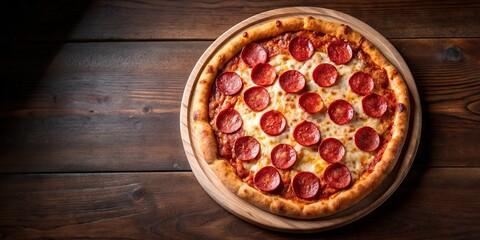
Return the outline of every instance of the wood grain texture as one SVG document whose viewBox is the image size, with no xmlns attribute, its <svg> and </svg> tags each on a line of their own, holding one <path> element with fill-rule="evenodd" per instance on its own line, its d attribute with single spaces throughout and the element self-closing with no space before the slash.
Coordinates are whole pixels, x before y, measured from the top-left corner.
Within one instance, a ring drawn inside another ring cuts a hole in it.
<svg viewBox="0 0 480 240">
<path fill-rule="evenodd" d="M 457 1 L 411 0 L 389 1 L 351 0 L 329 1 L 286 0 L 272 1 L 187 1 L 120 0 L 64 1 L 19 1 L 3 3 L 0 37 L 0 189 L 0 239 L 73 239 L 77 238 L 158 239 L 390 239 L 480 239 L 479 218 L 480 151 L 476 147 L 480 141 L 480 93 L 478 75 L 480 68 L 480 2 L 473 0 Z M 190 171 L 179 135 L 179 107 L 184 86 L 195 63 L 212 41 L 235 24 L 258 13 L 278 8 L 292 6 L 310 6 L 334 9 L 351 15 L 370 25 L 390 40 L 406 60 L 417 82 L 424 110 L 422 141 L 413 167 L 399 189 L 380 208 L 353 224 L 331 231 L 315 234 L 288 234 L 268 231 L 247 223 L 228 213 L 208 196 Z"/>
<path fill-rule="evenodd" d="M 351 2 L 347 0 L 322 2 L 285 0 L 279 1 L 187 1 L 122 1 L 87 1 L 44 1 L 33 3 L 22 1 L 12 4 L 8 12 L 15 25 L 7 25 L 9 30 L 0 39 L 7 40 L 26 40 L 85 41 L 89 40 L 184 39 L 214 39 L 234 25 L 245 19 L 261 12 L 284 7 L 306 6 L 327 8 L 343 12 L 357 18 L 371 26 L 388 38 L 458 37 L 480 37 L 480 29 L 478 28 L 480 3 L 474 0 L 464 0 L 460 2 L 452 0 L 438 2 L 434 0 L 422 1 L 411 1 L 405 0 L 392 2 L 386 1 L 379 2 L 364 0 Z"/>
<path fill-rule="evenodd" d="M 192 56 L 199 56 L 207 46 L 207 43 L 198 43 L 184 42 L 180 45 L 171 42 L 163 43 L 86 43 L 61 45 L 51 44 L 26 45 L 22 48 L 13 47 L 9 55 L 11 58 L 2 59 L 2 73 L 12 80 L 1 90 L 0 105 L 0 127 L 3 134 L 0 150 L 0 168 L 4 171 L 62 172 L 99 171 L 185 170 L 189 168 L 182 148 L 178 124 L 180 100 L 190 70 L 194 64 Z"/>
<path fill-rule="evenodd" d="M 182 93 L 191 70 L 210 42 L 188 42 L 71 43 L 65 44 L 47 43 L 2 45 L 8 54 L 0 55 L 0 75 L 9 80 L 0 90 L 0 151 L 0 172 L 63 172 L 124 171 L 189 170 L 179 135 L 179 111 Z M 412 39 L 391 41 L 405 59 L 413 74 L 418 86 L 424 110 L 424 136 L 421 147 L 426 149 L 416 159 L 429 166 L 479 166 L 480 153 L 471 142 L 480 142 L 480 87 L 476 78 L 480 65 L 479 39 Z"/>
<path fill-rule="evenodd" d="M 444 40 L 420 39 L 415 41 L 403 40 L 396 40 L 392 42 L 408 63 L 416 81 L 423 102 L 424 120 L 423 130 L 425 134 L 423 139 L 424 147 L 428 149 L 428 157 L 422 159 L 427 164 L 431 164 L 432 159 L 440 166 L 478 166 L 479 152 L 472 142 L 480 142 L 480 84 L 476 76 L 480 69 L 480 51 L 477 47 L 480 43 L 479 39 L 453 39 Z M 445 141 L 441 139 L 450 139 Z"/>
<path fill-rule="evenodd" d="M 478 208 L 478 200 L 480 193 L 477 188 L 480 172 L 479 168 L 439 168 L 423 169 L 415 165 L 404 183 L 392 197 L 376 211 L 367 216 L 363 220 L 335 230 L 323 233 L 295 235 L 264 230 L 241 220 L 226 212 L 205 193 L 191 173 L 143 173 L 81 174 L 5 174 L 0 176 L 2 194 L 0 196 L 0 233 L 3 239 L 67 238 L 101 238 L 108 236 L 113 238 L 134 239 L 161 238 L 166 239 L 183 239 L 266 238 L 285 239 L 302 237 L 308 239 L 335 239 L 354 238 L 351 233 L 370 239 L 471 239 L 480 237 L 480 232 L 476 224 L 480 216 L 479 211 L 470 211 Z"/>
</svg>

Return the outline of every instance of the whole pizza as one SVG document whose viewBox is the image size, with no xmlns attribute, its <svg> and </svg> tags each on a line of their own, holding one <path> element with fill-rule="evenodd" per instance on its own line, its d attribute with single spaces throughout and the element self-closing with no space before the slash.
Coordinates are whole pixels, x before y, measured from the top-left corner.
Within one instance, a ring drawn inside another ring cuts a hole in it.
<svg viewBox="0 0 480 240">
<path fill-rule="evenodd" d="M 356 204 L 381 184 L 395 165 L 402 149 L 408 128 L 409 108 L 408 91 L 404 81 L 396 69 L 369 40 L 345 25 L 309 17 L 294 17 L 275 20 L 251 28 L 234 37 L 218 49 L 202 71 L 196 84 L 191 105 L 191 119 L 202 157 L 210 166 L 224 185 L 241 198 L 271 213 L 294 218 L 316 218 L 334 214 Z"/>
</svg>

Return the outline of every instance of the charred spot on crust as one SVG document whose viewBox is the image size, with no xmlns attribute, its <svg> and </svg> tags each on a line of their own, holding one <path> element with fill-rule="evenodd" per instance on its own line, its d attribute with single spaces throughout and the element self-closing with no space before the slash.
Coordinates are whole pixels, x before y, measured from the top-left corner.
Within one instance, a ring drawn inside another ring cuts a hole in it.
<svg viewBox="0 0 480 240">
<path fill-rule="evenodd" d="M 392 71 L 392 75 L 395 75 L 393 76 L 398 75 L 398 73 L 396 69 L 395 69 L 393 70 Z"/>
<path fill-rule="evenodd" d="M 347 35 L 349 32 L 349 27 L 347 25 L 343 24 L 342 23 L 343 33 L 345 35 Z"/>
<path fill-rule="evenodd" d="M 210 74 L 213 73 L 214 69 L 212 65 L 208 65 L 206 69 L 206 73 Z"/>
<path fill-rule="evenodd" d="M 359 46 L 362 45 L 365 40 L 365 36 L 364 38 L 363 35 L 359 41 Z"/>
<path fill-rule="evenodd" d="M 285 204 L 282 202 L 277 202 L 276 207 L 278 211 L 284 211 L 285 209 Z"/>
<path fill-rule="evenodd" d="M 276 27 L 281 27 L 282 25 L 281 21 L 277 20 L 275 24 L 276 24 Z"/>
<path fill-rule="evenodd" d="M 325 33 L 316 31 L 314 33 L 315 38 L 316 37 L 322 37 L 326 35 Z"/>
<path fill-rule="evenodd" d="M 365 40 L 365 38 L 363 37 L 361 37 L 358 43 L 358 45 L 357 45 L 355 50 L 353 51 L 357 52 L 361 50 L 362 45 Z"/>
<path fill-rule="evenodd" d="M 226 60 L 226 56 L 222 54 L 222 55 L 219 56 L 219 62 L 222 66 L 224 64 Z"/>
<path fill-rule="evenodd" d="M 199 111 L 195 111 L 193 115 L 193 119 L 196 120 L 198 120 L 200 118 L 200 114 Z"/>
<path fill-rule="evenodd" d="M 398 103 L 397 108 L 398 111 L 400 112 L 404 112 L 406 108 L 406 106 L 402 103 Z"/>
</svg>

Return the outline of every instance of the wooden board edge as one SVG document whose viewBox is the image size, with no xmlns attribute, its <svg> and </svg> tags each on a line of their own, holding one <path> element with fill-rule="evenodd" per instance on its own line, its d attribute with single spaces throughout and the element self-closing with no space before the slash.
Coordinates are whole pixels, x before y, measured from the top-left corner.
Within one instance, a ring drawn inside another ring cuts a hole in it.
<svg viewBox="0 0 480 240">
<path fill-rule="evenodd" d="M 404 60 L 395 48 L 381 35 L 368 25 L 353 17 L 330 9 L 306 7 L 294 7 L 273 10 L 258 14 L 243 21 L 229 29 L 210 45 L 197 62 L 190 75 L 183 94 L 180 115 L 180 124 L 182 141 L 187 158 L 194 174 L 200 184 L 213 199 L 228 211 L 246 221 L 268 229 L 287 232 L 315 232 L 328 230 L 340 227 L 357 220 L 373 211 L 392 195 L 406 176 L 414 160 L 420 141 L 420 135 L 414 132 L 420 132 L 422 123 L 420 98 L 413 77 Z M 378 189 L 371 195 L 379 195 L 369 202 L 369 207 L 355 212 L 341 219 L 336 218 L 353 207 L 342 212 L 326 218 L 309 220 L 290 219 L 263 211 L 239 198 L 223 186 L 210 168 L 194 150 L 199 148 L 195 145 L 196 141 L 191 133 L 188 108 L 192 91 L 198 79 L 198 74 L 202 71 L 212 52 L 221 47 L 232 37 L 255 25 L 260 24 L 278 18 L 292 16 L 311 16 L 323 19 L 347 24 L 355 30 L 363 34 L 366 28 L 370 33 L 366 37 L 395 65 L 404 78 L 410 91 L 413 111 L 411 110 L 409 135 L 411 136 L 404 145 L 403 155 L 390 175 L 393 179 L 393 183 L 389 186 L 383 186 L 380 193 Z M 229 202 L 223 201 L 241 201 L 242 207 L 253 211 L 257 211 L 271 219 L 267 221 L 257 215 L 241 214 L 233 210 Z M 226 191 L 230 193 L 221 200 L 216 191 Z M 374 37 L 367 37 L 369 35 L 374 35 Z"/>
</svg>

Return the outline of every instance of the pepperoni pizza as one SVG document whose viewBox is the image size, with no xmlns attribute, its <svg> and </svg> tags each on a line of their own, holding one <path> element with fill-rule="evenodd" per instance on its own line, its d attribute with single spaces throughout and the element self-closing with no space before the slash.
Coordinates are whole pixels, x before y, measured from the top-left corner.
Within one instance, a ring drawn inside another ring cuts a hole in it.
<svg viewBox="0 0 480 240">
<path fill-rule="evenodd" d="M 328 216 L 354 205 L 378 187 L 393 168 L 401 151 L 407 133 L 409 105 L 407 88 L 402 78 L 393 65 L 363 36 L 345 25 L 308 17 L 303 17 L 281 19 L 251 28 L 235 37 L 218 50 L 202 72 L 194 92 L 192 121 L 203 157 L 226 186 L 238 196 L 267 211 L 289 217 L 306 219 Z"/>
</svg>

